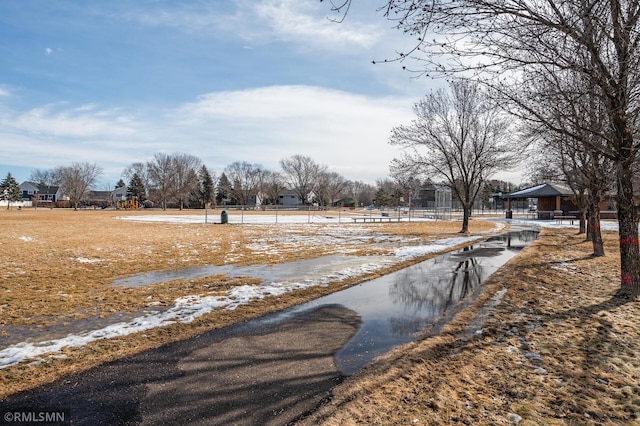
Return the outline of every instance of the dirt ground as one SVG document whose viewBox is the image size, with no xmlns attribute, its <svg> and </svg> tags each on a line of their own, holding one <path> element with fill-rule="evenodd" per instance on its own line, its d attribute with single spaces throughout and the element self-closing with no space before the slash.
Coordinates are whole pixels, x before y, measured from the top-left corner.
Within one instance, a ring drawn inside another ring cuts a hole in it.
<svg viewBox="0 0 640 426">
<path fill-rule="evenodd" d="M 544 230 L 540 239 L 487 280 L 485 293 L 470 308 L 456 316 L 441 334 L 398 348 L 379 362 L 351 377 L 335 389 L 332 401 L 305 420 L 302 424 L 351 425 L 361 424 L 434 425 L 458 424 L 481 425 L 507 424 L 531 425 L 640 425 L 640 302 L 616 294 L 620 286 L 617 233 L 605 233 L 607 255 L 602 258 L 591 258 L 591 245 L 573 230 Z"/>
</svg>

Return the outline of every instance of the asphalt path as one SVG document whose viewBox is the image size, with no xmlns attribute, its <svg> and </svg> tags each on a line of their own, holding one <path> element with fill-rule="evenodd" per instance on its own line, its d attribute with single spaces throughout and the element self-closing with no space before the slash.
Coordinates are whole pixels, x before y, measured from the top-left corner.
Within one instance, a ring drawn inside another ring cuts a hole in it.
<svg viewBox="0 0 640 426">
<path fill-rule="evenodd" d="M 361 320 L 356 313 L 339 306 L 325 306 L 292 318 L 285 323 L 267 325 L 254 329 L 240 325 L 212 331 L 199 336 L 98 366 L 86 371 L 64 377 L 53 383 L 11 396 L 0 402 L 0 424 L 18 424 L 3 423 L 2 414 L 19 410 L 67 410 L 72 425 L 147 425 L 170 424 L 209 425 L 284 425 L 303 417 L 330 396 L 331 389 L 344 379 L 334 363 L 334 355 L 357 331 Z"/>
</svg>

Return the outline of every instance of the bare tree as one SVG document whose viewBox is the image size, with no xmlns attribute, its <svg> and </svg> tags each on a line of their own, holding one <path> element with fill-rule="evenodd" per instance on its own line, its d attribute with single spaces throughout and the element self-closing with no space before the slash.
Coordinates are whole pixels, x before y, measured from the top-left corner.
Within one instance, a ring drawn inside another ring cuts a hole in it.
<svg viewBox="0 0 640 426">
<path fill-rule="evenodd" d="M 333 203 L 341 197 L 347 185 L 347 181 L 343 176 L 336 172 L 321 171 L 316 180 L 316 195 L 319 201 L 324 205 L 333 205 Z"/>
<path fill-rule="evenodd" d="M 345 190 L 349 196 L 355 200 L 358 206 L 370 205 L 375 197 L 375 189 L 373 185 L 360 181 L 349 181 Z"/>
<path fill-rule="evenodd" d="M 404 147 L 410 151 L 401 159 L 394 161 L 393 166 L 397 173 L 401 170 L 411 170 L 431 178 L 443 179 L 462 203 L 463 213 L 462 233 L 467 233 L 472 207 L 484 181 L 499 170 L 512 167 L 514 159 L 513 152 L 509 145 L 508 134 L 509 126 L 507 120 L 485 102 L 486 98 L 476 84 L 460 81 L 450 84 L 450 94 L 443 89 L 428 95 L 413 107 L 417 117 L 410 125 L 397 127 L 392 130 L 390 143 Z"/>
<path fill-rule="evenodd" d="M 602 99 L 577 73 L 572 75 L 556 76 L 551 81 L 543 76 L 539 77 L 536 85 L 538 92 L 537 96 L 542 101 L 544 106 L 537 115 L 526 119 L 534 137 L 541 136 L 542 143 L 539 147 L 563 175 L 566 181 L 574 193 L 582 212 L 588 211 L 589 218 L 587 236 L 593 243 L 593 256 L 604 256 L 604 247 L 600 230 L 600 205 L 604 198 L 606 192 L 611 190 L 610 176 L 615 173 L 613 161 L 602 154 L 607 144 L 608 119 Z M 585 230 L 583 214 L 581 214 L 581 231 Z M 542 115 L 545 120 L 539 120 Z"/>
<path fill-rule="evenodd" d="M 201 160 L 193 155 L 181 153 L 174 153 L 171 158 L 173 171 L 173 180 L 172 178 L 173 189 L 172 193 L 179 205 L 181 211 L 184 207 L 184 203 L 188 200 L 191 193 L 197 190 L 199 181 L 198 178 L 198 170 L 201 166 Z"/>
<path fill-rule="evenodd" d="M 318 177 L 320 173 L 326 170 L 326 166 L 320 165 L 314 162 L 310 157 L 299 155 L 295 155 L 291 157 L 280 161 L 280 165 L 287 179 L 291 189 L 295 191 L 303 203 L 309 201 L 310 195 L 313 191 Z"/>
<path fill-rule="evenodd" d="M 31 171 L 29 178 L 29 181 L 43 186 L 54 186 L 54 178 L 52 170 L 46 170 L 36 169 Z"/>
<path fill-rule="evenodd" d="M 71 205 L 77 210 L 86 193 L 91 186 L 94 185 L 97 179 L 102 174 L 102 169 L 97 164 L 81 163 L 74 162 L 69 166 L 60 166 L 55 168 L 53 172 L 54 182 L 61 187 L 62 190 L 69 198 Z"/>
<path fill-rule="evenodd" d="M 173 183 L 174 163 L 170 155 L 163 153 L 156 153 L 152 160 L 148 161 L 146 165 L 147 176 L 149 180 L 149 190 L 159 201 L 163 210 L 166 210 L 168 202 L 173 195 L 174 187 Z"/>
<path fill-rule="evenodd" d="M 403 193 L 404 203 L 410 208 L 413 201 L 418 199 L 423 183 L 417 175 L 402 167 L 398 168 L 394 167 L 396 163 L 393 163 L 390 172 L 391 176 L 395 181 L 399 188 L 400 187 Z"/>
<path fill-rule="evenodd" d="M 262 192 L 264 193 L 266 202 L 272 204 L 277 205 L 279 202 L 279 197 L 282 190 L 286 189 L 285 180 L 281 173 L 274 171 L 267 171 L 264 177 L 263 186 Z"/>
<path fill-rule="evenodd" d="M 243 205 L 249 205 L 252 197 L 261 195 L 259 193 L 262 188 L 265 176 L 267 172 L 261 164 L 251 164 L 244 161 L 242 162 L 234 162 L 225 168 L 225 173 L 231 183 L 233 196 Z"/>
</svg>

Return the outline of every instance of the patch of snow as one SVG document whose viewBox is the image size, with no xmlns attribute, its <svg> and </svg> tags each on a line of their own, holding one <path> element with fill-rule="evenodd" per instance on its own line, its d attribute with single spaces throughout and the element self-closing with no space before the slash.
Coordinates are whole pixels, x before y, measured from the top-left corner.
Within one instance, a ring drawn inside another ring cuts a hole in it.
<svg viewBox="0 0 640 426">
<path fill-rule="evenodd" d="M 32 237 L 26 236 L 22 236 L 17 239 L 19 239 L 26 242 L 30 242 L 34 241 L 34 238 Z"/>
<path fill-rule="evenodd" d="M 481 239 L 480 237 L 459 237 L 455 238 L 451 238 L 433 241 L 433 244 L 416 246 L 396 248 L 394 251 L 396 256 L 402 260 L 406 260 L 446 250 L 448 248 L 456 246 L 461 244 L 468 243 Z"/>
<path fill-rule="evenodd" d="M 557 223 L 553 220 L 518 219 L 514 219 L 510 221 L 513 224 L 523 224 L 531 226 L 536 226 L 544 228 L 554 228 L 558 229 L 565 228 L 572 228 L 579 229 L 579 222 L 577 219 L 573 225 L 567 222 Z M 618 231 L 618 221 L 601 221 L 600 226 L 601 230 L 610 231 Z"/>
<path fill-rule="evenodd" d="M 70 258 L 73 260 L 82 263 L 99 263 L 103 261 L 100 259 L 90 259 L 82 257 L 77 257 L 79 258 Z"/>
</svg>

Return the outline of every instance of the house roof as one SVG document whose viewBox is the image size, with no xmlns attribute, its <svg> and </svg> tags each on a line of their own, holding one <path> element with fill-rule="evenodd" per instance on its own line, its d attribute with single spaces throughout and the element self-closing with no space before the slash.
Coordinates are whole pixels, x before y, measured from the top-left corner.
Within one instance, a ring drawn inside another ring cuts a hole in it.
<svg viewBox="0 0 640 426">
<path fill-rule="evenodd" d="M 37 183 L 29 181 L 26 181 L 21 184 L 20 185 L 21 188 L 26 188 L 24 187 L 29 186 L 33 189 L 36 190 L 41 194 L 55 194 L 59 191 L 60 187 L 58 186 L 53 186 L 41 185 Z"/>
<path fill-rule="evenodd" d="M 38 188 L 38 192 L 43 195 L 50 194 L 57 194 L 59 190 L 60 186 L 52 186 L 38 185 L 37 188 Z"/>
<path fill-rule="evenodd" d="M 116 188 L 112 191 L 110 192 L 113 194 L 121 194 L 125 195 L 128 193 L 128 189 L 127 185 L 126 186 Z"/>
<path fill-rule="evenodd" d="M 573 195 L 572 191 L 568 188 L 563 185 L 546 183 L 512 193 L 507 195 L 508 198 L 540 198 L 544 197 L 567 196 L 567 197 Z"/>
</svg>

